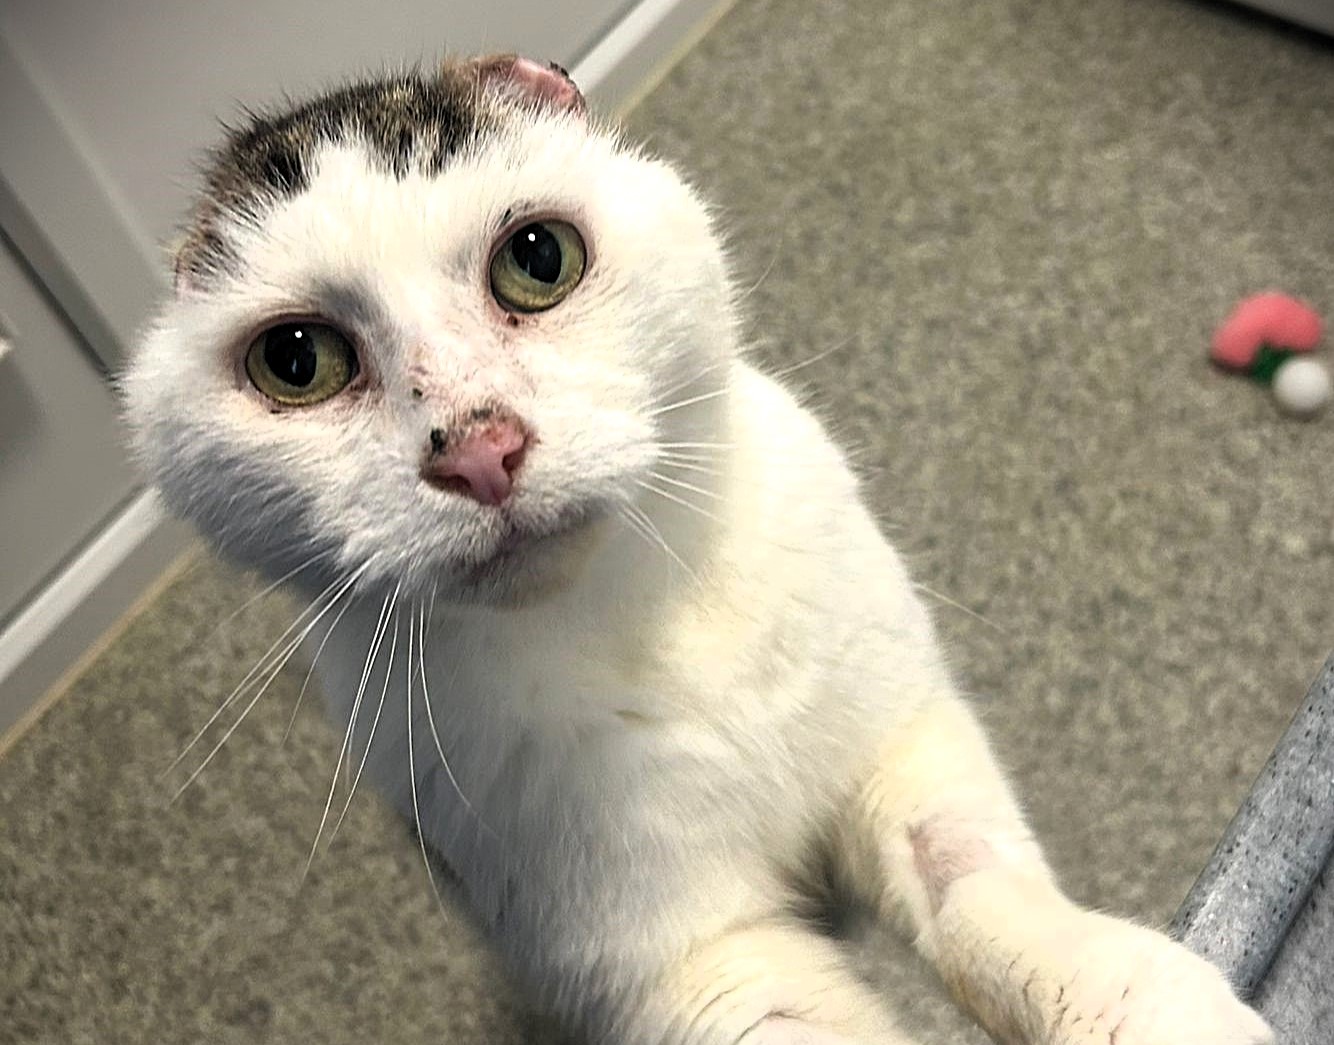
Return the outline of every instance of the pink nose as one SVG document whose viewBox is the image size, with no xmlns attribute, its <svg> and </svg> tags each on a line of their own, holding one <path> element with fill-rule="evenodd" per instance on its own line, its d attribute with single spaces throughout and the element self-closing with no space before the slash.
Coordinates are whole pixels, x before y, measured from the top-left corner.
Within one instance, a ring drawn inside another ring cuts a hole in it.
<svg viewBox="0 0 1334 1045">
<path fill-rule="evenodd" d="M 495 506 L 502 504 L 511 494 L 514 474 L 522 464 L 528 444 L 528 435 L 517 419 L 501 418 L 477 426 L 450 440 L 440 428 L 431 431 L 431 449 L 422 468 L 422 477 L 436 487 L 466 495 L 484 505 Z"/>
</svg>

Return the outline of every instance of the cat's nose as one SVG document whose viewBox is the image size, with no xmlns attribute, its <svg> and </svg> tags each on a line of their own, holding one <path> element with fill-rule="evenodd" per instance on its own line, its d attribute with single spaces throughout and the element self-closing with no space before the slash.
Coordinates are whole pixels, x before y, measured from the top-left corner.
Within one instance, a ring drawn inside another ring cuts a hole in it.
<svg viewBox="0 0 1334 1045">
<path fill-rule="evenodd" d="M 490 419 L 453 437 L 443 429 L 433 429 L 430 434 L 430 445 L 421 470 L 422 478 L 437 488 L 466 495 L 484 505 L 495 506 L 503 504 L 512 492 L 514 475 L 523 462 L 529 442 L 528 432 L 517 418 L 500 417 Z"/>
</svg>

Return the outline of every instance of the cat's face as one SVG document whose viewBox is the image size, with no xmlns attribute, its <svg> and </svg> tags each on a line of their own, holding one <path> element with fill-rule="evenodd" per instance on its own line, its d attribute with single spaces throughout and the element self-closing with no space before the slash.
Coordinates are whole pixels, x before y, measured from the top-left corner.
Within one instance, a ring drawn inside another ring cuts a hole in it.
<svg viewBox="0 0 1334 1045">
<path fill-rule="evenodd" d="M 732 311 L 720 254 L 701 205 L 673 173 L 588 124 L 579 106 L 549 103 L 550 84 L 526 62 L 527 80 L 479 77 L 441 99 L 434 80 L 371 85 L 238 132 L 219 158 L 179 263 L 177 293 L 137 353 L 124 384 L 140 456 L 172 505 L 234 555 L 270 570 L 287 570 L 318 554 L 322 576 L 366 567 L 363 583 L 437 589 L 462 599 L 522 596 L 524 587 L 559 580 L 560 549 L 589 544 L 621 503 L 638 502 L 663 442 L 715 440 L 713 403 L 662 412 L 667 403 L 720 385 L 733 344 Z"/>
</svg>

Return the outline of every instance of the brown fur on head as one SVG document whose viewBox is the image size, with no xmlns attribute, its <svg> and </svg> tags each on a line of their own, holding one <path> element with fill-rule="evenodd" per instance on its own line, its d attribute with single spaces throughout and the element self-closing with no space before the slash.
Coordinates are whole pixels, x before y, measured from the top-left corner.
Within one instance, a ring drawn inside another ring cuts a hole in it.
<svg viewBox="0 0 1334 1045">
<path fill-rule="evenodd" d="M 235 253 L 220 230 L 220 214 L 243 214 L 272 199 L 293 196 L 307 185 L 309 161 L 320 146 L 356 138 L 364 142 L 385 168 L 401 178 L 411 171 L 437 175 L 458 151 L 500 125 L 504 107 L 495 103 L 506 99 L 558 111 L 581 113 L 585 108 L 583 96 L 560 65 L 538 63 L 512 53 L 444 62 L 431 74 L 414 73 L 353 83 L 304 104 L 275 113 L 249 112 L 244 123 L 229 129 L 223 145 L 213 152 L 206 169 L 204 190 L 175 259 L 176 289 L 206 286 L 214 276 L 235 266 Z"/>
</svg>

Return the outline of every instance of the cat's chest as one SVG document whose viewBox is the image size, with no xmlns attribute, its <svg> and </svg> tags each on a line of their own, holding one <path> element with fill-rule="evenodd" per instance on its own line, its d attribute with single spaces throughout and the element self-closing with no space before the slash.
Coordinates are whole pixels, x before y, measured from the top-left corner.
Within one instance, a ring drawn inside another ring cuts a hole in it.
<svg viewBox="0 0 1334 1045">
<path fill-rule="evenodd" d="M 650 900 L 667 871 L 691 854 L 737 850 L 737 824 L 749 824 L 770 841 L 797 829 L 779 804 L 774 804 L 778 759 L 769 766 L 763 732 L 712 712 L 702 695 L 688 690 L 700 680 L 665 667 L 575 645 L 534 664 L 519 653 L 502 669 L 490 670 L 473 665 L 457 673 L 454 691 L 441 699 L 459 718 L 446 732 L 453 775 L 433 774 L 430 795 L 449 825 L 438 837 L 439 846 L 464 880 L 474 905 L 488 922 L 503 917 L 508 932 L 525 923 L 533 934 L 547 920 L 573 916 L 583 925 L 604 917 L 620 923 L 668 903 L 666 896 Z M 426 759 L 432 758 L 433 741 L 423 744 Z M 556 910 L 550 907 L 550 896 L 563 897 Z"/>
<path fill-rule="evenodd" d="M 616 806 L 614 815 L 624 817 L 638 790 L 634 784 L 687 770 L 707 782 L 710 766 L 730 766 L 738 754 L 728 740 L 727 715 L 721 721 L 707 692 L 713 688 L 680 665 L 612 637 L 583 634 L 552 642 L 536 640 L 486 644 L 463 658 L 445 648 L 439 656 L 440 672 L 450 677 L 449 690 L 439 695 L 460 744 L 476 748 L 474 774 L 479 784 L 509 816 L 533 806 L 539 818 L 550 804 Z"/>
<path fill-rule="evenodd" d="M 633 803 L 637 781 L 686 769 L 705 786 L 711 779 L 710 766 L 732 767 L 737 755 L 729 736 L 746 736 L 744 700 L 721 713 L 709 694 L 720 687 L 720 680 L 702 679 L 691 662 L 607 629 L 562 628 L 558 619 L 533 627 L 438 627 L 421 635 L 376 636 L 379 621 L 368 616 L 341 630 L 340 640 L 324 652 L 319 666 L 331 718 L 352 751 L 370 751 L 370 764 L 402 809 L 411 804 L 406 788 L 413 782 L 440 806 L 487 807 L 496 818 L 550 820 L 553 804 L 590 818 L 616 796 Z"/>
</svg>

